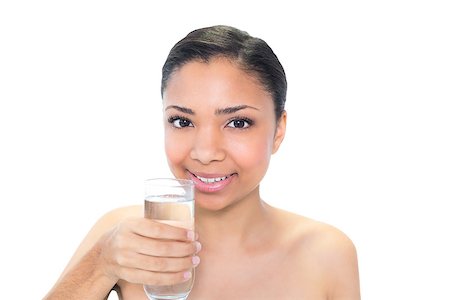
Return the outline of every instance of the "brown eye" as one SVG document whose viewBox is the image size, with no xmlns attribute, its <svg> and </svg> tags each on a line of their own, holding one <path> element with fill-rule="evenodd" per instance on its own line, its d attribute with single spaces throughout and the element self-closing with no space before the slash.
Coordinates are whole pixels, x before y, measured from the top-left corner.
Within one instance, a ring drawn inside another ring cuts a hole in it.
<svg viewBox="0 0 450 300">
<path fill-rule="evenodd" d="M 236 119 L 229 122 L 227 126 L 233 128 L 244 129 L 249 127 L 253 124 L 251 120 L 241 119 Z"/>
<path fill-rule="evenodd" d="M 174 127 L 179 128 L 189 127 L 193 127 L 193 126 L 192 122 L 188 119 L 180 117 L 173 117 L 169 118 L 168 122 L 172 124 Z"/>
<path fill-rule="evenodd" d="M 177 127 L 189 127 L 191 123 L 189 120 L 184 119 L 180 119 L 175 122 L 179 123 L 177 125 Z"/>
</svg>

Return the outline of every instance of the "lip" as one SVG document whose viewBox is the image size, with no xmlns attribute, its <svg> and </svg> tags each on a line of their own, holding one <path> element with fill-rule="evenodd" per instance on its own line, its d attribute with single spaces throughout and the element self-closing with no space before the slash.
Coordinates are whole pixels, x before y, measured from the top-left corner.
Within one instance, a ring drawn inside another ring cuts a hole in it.
<svg viewBox="0 0 450 300">
<path fill-rule="evenodd" d="M 195 187 L 198 191 L 208 193 L 212 193 L 217 192 L 222 190 L 230 184 L 234 178 L 237 173 L 226 174 L 217 174 L 197 173 L 193 173 L 189 171 L 188 172 L 191 179 L 194 183 Z M 219 178 L 226 177 L 226 179 L 220 181 L 208 183 L 206 183 L 200 180 L 197 176 L 205 178 Z"/>
</svg>

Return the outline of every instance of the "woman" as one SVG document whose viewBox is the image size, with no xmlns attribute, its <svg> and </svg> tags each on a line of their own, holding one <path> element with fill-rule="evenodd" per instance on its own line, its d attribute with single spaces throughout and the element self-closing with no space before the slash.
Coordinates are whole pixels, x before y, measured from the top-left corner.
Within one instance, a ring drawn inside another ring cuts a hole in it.
<svg viewBox="0 0 450 300">
<path fill-rule="evenodd" d="M 45 299 L 104 299 L 114 287 L 122 299 L 147 299 L 141 285 L 175 284 L 188 279 L 192 275 L 185 270 L 196 266 L 196 280 L 189 299 L 334 299 L 360 299 L 356 252 L 352 243 L 343 233 L 328 225 L 269 206 L 260 198 L 259 185 L 268 167 L 271 155 L 277 151 L 285 135 L 286 117 L 284 106 L 287 85 L 284 70 L 276 56 L 264 41 L 232 27 L 214 26 L 193 31 L 173 47 L 163 68 L 161 88 L 165 123 L 165 147 L 168 163 L 175 177 L 192 179 L 196 185 L 196 233 L 143 218 L 142 206 L 122 208 L 112 211 L 99 220 L 84 240 L 59 280 Z"/>
</svg>

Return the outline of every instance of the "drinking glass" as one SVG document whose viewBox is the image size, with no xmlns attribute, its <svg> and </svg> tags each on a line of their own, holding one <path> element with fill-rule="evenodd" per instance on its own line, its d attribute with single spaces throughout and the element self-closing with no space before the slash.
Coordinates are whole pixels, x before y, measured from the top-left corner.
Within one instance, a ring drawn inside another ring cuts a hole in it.
<svg viewBox="0 0 450 300">
<path fill-rule="evenodd" d="M 192 180 L 161 178 L 151 179 L 145 181 L 145 217 L 150 219 L 176 226 L 194 230 L 194 184 Z M 186 300 L 192 288 L 194 280 L 194 267 L 189 271 L 193 274 L 189 280 L 178 284 L 166 286 L 150 285 L 144 285 L 145 292 L 150 300 Z"/>
</svg>

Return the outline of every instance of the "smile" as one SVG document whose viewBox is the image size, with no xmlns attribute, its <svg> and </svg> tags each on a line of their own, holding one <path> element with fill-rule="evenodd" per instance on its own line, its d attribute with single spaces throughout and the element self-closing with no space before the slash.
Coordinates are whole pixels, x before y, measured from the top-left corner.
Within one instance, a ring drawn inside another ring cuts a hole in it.
<svg viewBox="0 0 450 300">
<path fill-rule="evenodd" d="M 189 172 L 191 179 L 194 181 L 195 187 L 198 191 L 209 193 L 221 191 L 230 184 L 237 173 L 233 173 L 229 175 L 222 176 L 214 175 L 209 176 L 205 174 L 202 174 L 203 176 L 198 175 L 191 172 Z"/>
<path fill-rule="evenodd" d="M 200 180 L 205 183 L 212 183 L 222 181 L 228 178 L 229 176 L 220 177 L 214 178 L 206 178 L 199 176 L 198 176 L 194 174 L 194 176 L 198 178 Z"/>
</svg>

